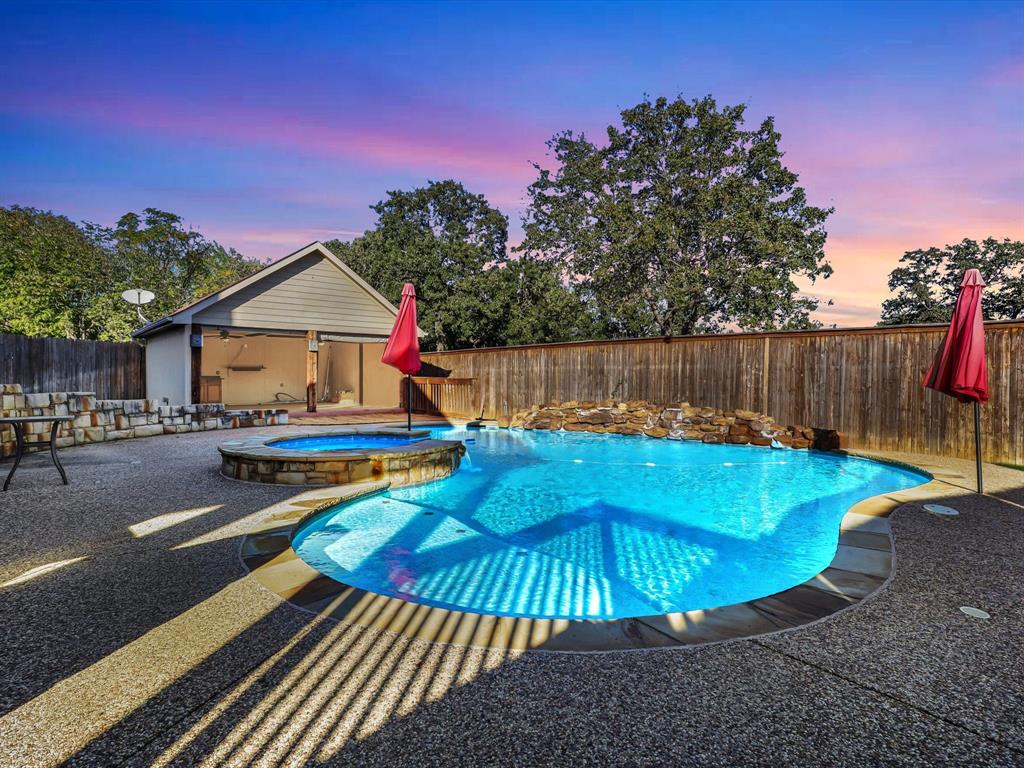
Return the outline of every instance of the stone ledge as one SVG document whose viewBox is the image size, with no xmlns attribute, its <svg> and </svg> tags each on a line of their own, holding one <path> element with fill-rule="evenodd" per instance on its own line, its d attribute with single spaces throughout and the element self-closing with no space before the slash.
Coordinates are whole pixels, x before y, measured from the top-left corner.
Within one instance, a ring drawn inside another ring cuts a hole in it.
<svg viewBox="0 0 1024 768">
<path fill-rule="evenodd" d="M 823 450 L 833 450 L 845 447 L 842 433 L 798 425 L 781 426 L 769 415 L 741 409 L 729 410 L 691 405 L 687 402 L 658 404 L 643 400 L 620 402 L 605 400 L 553 402 L 518 412 L 509 421 L 507 426 L 533 430 L 558 430 L 645 436 L 657 439 L 661 438 L 765 447 L 813 448 Z"/>
<path fill-rule="evenodd" d="M 289 423 L 286 409 L 227 410 L 221 403 L 170 406 L 151 399 L 115 400 L 98 400 L 92 392 L 74 392 L 24 393 L 20 384 L 2 384 L 0 388 L 0 416 L 35 416 L 52 415 L 71 416 L 73 420 L 60 426 L 56 445 L 59 449 L 82 444 L 160 435 L 234 428 L 271 426 Z M 4 424 L 0 429 L 0 458 L 14 455 L 16 448 L 13 427 Z M 49 430 L 49 425 L 29 423 L 24 426 L 26 450 L 34 451 L 41 435 Z"/>
</svg>

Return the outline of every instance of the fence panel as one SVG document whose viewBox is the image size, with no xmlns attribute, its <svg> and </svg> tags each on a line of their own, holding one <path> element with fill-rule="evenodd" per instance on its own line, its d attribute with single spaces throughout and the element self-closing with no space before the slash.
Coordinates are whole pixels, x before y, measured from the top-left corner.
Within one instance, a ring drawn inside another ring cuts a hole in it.
<svg viewBox="0 0 1024 768">
<path fill-rule="evenodd" d="M 140 399 L 145 397 L 145 368 L 144 349 L 138 344 L 63 339 L 0 334 L 0 383 L 21 384 L 26 392 L 94 391 L 102 399 Z"/>
<path fill-rule="evenodd" d="M 479 408 L 485 418 L 501 418 L 532 405 L 554 400 L 645 399 L 660 402 L 682 401 L 723 408 L 746 408 L 767 413 L 782 422 L 844 431 L 853 447 L 972 457 L 973 453 L 972 408 L 920 386 L 924 375 L 945 333 L 945 326 L 906 326 L 902 327 L 586 342 L 430 353 L 423 356 L 427 362 L 451 371 L 453 376 L 474 379 Z M 988 460 L 1024 464 L 1024 320 L 985 324 L 991 399 L 983 408 L 983 451 Z"/>
<path fill-rule="evenodd" d="M 417 412 L 463 419 L 473 419 L 480 416 L 476 398 L 476 387 L 473 379 L 463 378 L 419 377 L 412 376 L 413 410 Z M 403 380 L 400 390 L 400 403 L 402 408 L 406 408 L 408 388 Z"/>
</svg>

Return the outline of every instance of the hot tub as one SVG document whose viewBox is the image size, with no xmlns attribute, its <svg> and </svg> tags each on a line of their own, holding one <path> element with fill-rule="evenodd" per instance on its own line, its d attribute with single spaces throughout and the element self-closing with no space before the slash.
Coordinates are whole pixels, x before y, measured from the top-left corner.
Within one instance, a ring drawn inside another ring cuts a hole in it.
<svg viewBox="0 0 1024 768">
<path fill-rule="evenodd" d="M 218 447 L 222 457 L 222 473 L 229 478 L 248 481 L 295 485 L 343 485 L 349 483 L 386 480 L 394 486 L 412 485 L 446 477 L 458 469 L 465 447 L 461 441 L 430 439 L 430 432 L 423 430 L 379 429 L 370 430 L 339 429 L 281 437 L 264 435 L 228 441 Z"/>
</svg>

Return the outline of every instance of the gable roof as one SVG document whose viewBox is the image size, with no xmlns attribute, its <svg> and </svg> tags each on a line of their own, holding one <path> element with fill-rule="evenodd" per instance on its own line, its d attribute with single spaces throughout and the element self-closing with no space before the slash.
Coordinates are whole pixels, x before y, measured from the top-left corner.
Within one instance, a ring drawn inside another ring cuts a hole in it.
<svg viewBox="0 0 1024 768">
<path fill-rule="evenodd" d="M 150 323 L 137 330 L 131 335 L 135 338 L 145 338 L 174 325 L 186 325 L 192 323 L 195 315 L 230 297 L 255 285 L 304 258 L 313 255 L 318 256 L 334 266 L 392 316 L 397 316 L 398 309 L 371 286 L 319 241 L 314 242 L 276 261 L 256 272 L 226 287 L 206 295 L 164 317 Z"/>
</svg>

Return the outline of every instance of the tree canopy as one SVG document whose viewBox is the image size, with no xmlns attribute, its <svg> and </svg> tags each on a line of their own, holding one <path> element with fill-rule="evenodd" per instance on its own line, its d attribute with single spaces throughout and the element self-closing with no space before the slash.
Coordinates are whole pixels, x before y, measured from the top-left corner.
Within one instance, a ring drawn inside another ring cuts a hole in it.
<svg viewBox="0 0 1024 768">
<path fill-rule="evenodd" d="M 115 293 L 113 300 L 107 293 L 123 282 L 121 265 L 83 230 L 66 217 L 30 208 L 13 206 L 0 209 L 0 332 L 30 335 L 113 340 L 126 337 L 131 329 L 129 310 Z"/>
<path fill-rule="evenodd" d="M 419 325 L 427 333 L 423 343 L 425 349 L 451 349 L 577 338 L 591 330 L 587 313 L 577 297 L 562 285 L 555 266 L 532 258 L 510 259 L 507 251 L 508 219 L 481 195 L 471 193 L 455 180 L 444 180 L 410 191 L 388 191 L 388 198 L 371 207 L 378 216 L 377 226 L 351 242 L 332 240 L 326 245 L 389 300 L 397 304 L 405 281 L 417 286 Z"/>
<path fill-rule="evenodd" d="M 131 287 L 152 290 L 157 297 L 144 310 L 153 320 L 202 295 L 258 270 L 262 265 L 203 237 L 200 233 L 183 228 L 180 216 L 151 208 L 122 216 L 113 229 L 94 224 L 78 225 L 66 217 L 35 209 L 15 206 L 0 209 L 0 332 L 124 342 L 140 323 L 133 307 L 120 299 L 121 292 Z"/>
<path fill-rule="evenodd" d="M 783 165 L 780 137 L 770 117 L 752 130 L 744 129 L 744 105 L 719 107 L 711 96 L 694 100 L 648 99 L 621 113 L 621 127 L 608 126 L 606 146 L 594 145 L 585 135 L 564 131 L 547 142 L 558 166 L 553 172 L 537 164 L 538 178 L 529 188 L 530 207 L 524 221 L 526 238 L 520 250 L 536 258 L 562 262 L 566 274 L 592 296 L 599 322 L 616 336 L 718 332 L 733 324 L 747 330 L 809 327 L 816 300 L 800 295 L 793 278 L 800 275 L 811 281 L 832 273 L 823 251 L 826 235 L 824 223 L 832 210 L 810 206 L 796 174 Z"/>
<path fill-rule="evenodd" d="M 1013 319 L 1024 315 L 1024 242 L 990 237 L 980 243 L 966 238 L 957 244 L 908 251 L 900 258 L 900 265 L 890 272 L 888 286 L 895 296 L 883 302 L 880 325 L 949 322 L 956 302 L 963 274 L 969 268 L 979 269 L 986 283 L 982 305 L 985 319 Z"/>
</svg>

